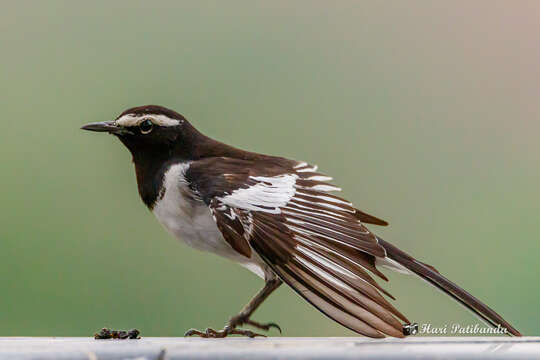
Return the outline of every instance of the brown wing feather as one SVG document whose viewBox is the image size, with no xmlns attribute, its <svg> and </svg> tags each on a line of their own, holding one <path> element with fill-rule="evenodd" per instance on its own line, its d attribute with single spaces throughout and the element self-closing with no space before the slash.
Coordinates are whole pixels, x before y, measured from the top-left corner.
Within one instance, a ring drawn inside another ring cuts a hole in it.
<svg viewBox="0 0 540 360">
<path fill-rule="evenodd" d="M 373 280 L 372 273 L 387 280 L 375 267 L 375 257 L 386 255 L 384 248 L 379 245 L 377 238 L 362 225 L 359 216 L 365 217 L 346 200 L 327 192 L 339 189 L 326 182 L 329 178 L 312 170 L 309 165 L 297 168 L 282 169 L 281 174 L 275 167 L 262 173 L 251 163 L 249 168 L 232 174 L 224 174 L 224 181 L 219 182 L 220 186 L 231 185 L 231 190 L 224 190 L 220 196 L 213 196 L 209 205 L 219 228 L 227 242 L 236 250 L 247 257 L 253 250 L 288 284 L 303 297 L 332 319 L 361 334 L 372 337 L 382 337 L 386 336 L 403 337 L 401 321 L 409 322 L 382 294 L 394 298 Z M 293 188 L 276 189 L 282 182 L 273 183 L 273 178 L 288 175 Z M 290 197 L 284 203 L 282 194 L 289 193 Z M 252 189 L 250 194 L 241 193 L 247 189 Z M 273 206 L 272 200 L 280 204 Z"/>
<path fill-rule="evenodd" d="M 301 295 L 329 317 L 358 332 L 367 336 L 380 337 L 387 335 L 398 337 L 402 337 L 402 324 L 395 317 L 408 320 L 380 294 L 378 287 L 373 285 L 374 281 L 367 273 L 359 267 L 353 271 L 340 265 L 324 255 L 302 245 L 297 234 L 289 229 L 285 231 L 281 230 L 284 222 L 284 215 L 262 215 L 256 212 L 253 216 L 253 231 L 250 239 L 250 243 L 255 251 L 271 266 L 278 275 Z M 350 320 L 356 318 L 356 322 Z"/>
<path fill-rule="evenodd" d="M 374 216 L 361 211 L 357 209 L 355 215 L 361 222 L 376 225 L 383 226 L 387 226 L 389 225 L 387 221 L 381 219 Z"/>
<path fill-rule="evenodd" d="M 227 216 L 225 212 L 221 211 L 216 206 L 217 201 L 214 199 L 210 207 L 212 214 L 218 228 L 229 245 L 235 250 L 249 259 L 253 253 L 248 242 L 244 236 L 244 230 L 241 224 L 237 219 L 240 215 L 239 211 L 235 209 L 229 208 L 223 209 L 234 215 Z"/>
</svg>

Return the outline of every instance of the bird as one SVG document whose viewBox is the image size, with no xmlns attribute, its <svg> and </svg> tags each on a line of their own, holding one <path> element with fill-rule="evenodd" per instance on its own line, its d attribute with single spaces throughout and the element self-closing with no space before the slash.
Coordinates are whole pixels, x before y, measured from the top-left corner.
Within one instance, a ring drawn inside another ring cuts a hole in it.
<svg viewBox="0 0 540 360">
<path fill-rule="evenodd" d="M 380 271 L 381 267 L 418 276 L 459 302 L 492 327 L 505 329 L 506 335 L 521 336 L 520 332 L 488 306 L 446 278 L 434 267 L 416 259 L 367 229 L 367 225 L 388 226 L 386 221 L 358 209 L 349 201 L 334 194 L 342 189 L 331 183 L 332 178 L 318 171 L 318 167 L 305 162 L 242 150 L 213 139 L 201 133 L 183 116 L 175 111 L 159 105 L 146 105 L 127 109 L 112 121 L 94 122 L 82 126 L 83 130 L 108 133 L 119 139 L 132 155 L 139 194 L 143 202 L 170 234 L 193 248 L 227 258 L 241 265 L 264 280 L 264 286 L 238 313 L 230 318 L 222 329 L 188 330 L 184 335 L 208 338 L 222 338 L 232 335 L 252 337 L 265 336 L 262 332 L 275 328 L 281 332 L 280 325 L 255 321 L 251 315 L 283 282 L 326 316 L 356 333 L 373 338 L 395 337 L 402 338 L 409 334 L 404 330 L 411 323 L 391 302 L 396 299 L 378 283 L 389 279 Z M 257 328 L 259 332 L 248 330 L 245 326 Z"/>
</svg>

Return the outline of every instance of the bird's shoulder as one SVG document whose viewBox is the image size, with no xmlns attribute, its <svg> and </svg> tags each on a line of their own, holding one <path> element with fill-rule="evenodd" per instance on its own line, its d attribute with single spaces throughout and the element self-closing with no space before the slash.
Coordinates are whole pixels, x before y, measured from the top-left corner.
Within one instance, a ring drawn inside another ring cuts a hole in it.
<svg viewBox="0 0 540 360">
<path fill-rule="evenodd" d="M 262 177 L 275 177 L 295 173 L 294 168 L 299 162 L 285 158 L 265 156 L 266 157 L 246 159 L 229 157 L 210 157 L 190 162 L 189 166 L 186 170 L 184 175 L 186 180 L 193 191 L 197 193 L 206 204 L 210 204 L 213 198 L 231 193 L 239 189 L 249 187 L 249 184 L 254 182 L 252 179 Z"/>
</svg>

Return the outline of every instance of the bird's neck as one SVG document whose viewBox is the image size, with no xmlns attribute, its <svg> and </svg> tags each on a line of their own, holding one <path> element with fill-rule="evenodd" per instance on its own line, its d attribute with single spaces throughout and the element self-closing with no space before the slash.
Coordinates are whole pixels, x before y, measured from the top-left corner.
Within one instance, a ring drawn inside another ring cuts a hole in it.
<svg viewBox="0 0 540 360">
<path fill-rule="evenodd" d="M 135 167 L 136 176 L 139 194 L 142 200 L 148 208 L 152 209 L 158 198 L 163 185 L 164 175 L 167 165 L 169 162 L 169 156 L 167 156 L 167 152 L 157 151 L 153 151 L 142 154 L 133 154 L 133 160 Z"/>
</svg>

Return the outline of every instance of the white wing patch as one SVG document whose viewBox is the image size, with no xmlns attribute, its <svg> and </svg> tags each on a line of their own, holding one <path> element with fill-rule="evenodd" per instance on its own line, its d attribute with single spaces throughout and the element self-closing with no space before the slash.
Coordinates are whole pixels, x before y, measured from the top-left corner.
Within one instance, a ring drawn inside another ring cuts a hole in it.
<svg viewBox="0 0 540 360">
<path fill-rule="evenodd" d="M 222 204 L 231 207 L 251 211 L 258 211 L 275 214 L 279 214 L 288 204 L 295 203 L 296 206 L 303 207 L 302 203 L 309 203 L 313 200 L 329 210 L 344 210 L 341 206 L 353 206 L 350 202 L 324 195 L 325 193 L 342 190 L 338 187 L 323 182 L 333 179 L 330 177 L 315 173 L 311 174 L 317 167 L 304 162 L 298 164 L 295 168 L 296 173 L 283 174 L 271 177 L 265 176 L 249 176 L 250 183 L 248 187 L 238 189 L 218 199 Z M 299 184 L 299 180 L 308 180 L 313 182 L 311 185 Z M 316 193 L 307 194 L 303 190 L 315 191 Z M 295 195 L 303 195 L 304 198 L 299 198 Z M 224 174 L 226 178 L 230 174 Z M 354 208 L 348 211 L 354 212 Z"/>
<path fill-rule="evenodd" d="M 280 208 L 285 206 L 294 196 L 296 192 L 295 184 L 298 177 L 296 174 L 285 174 L 273 177 L 267 177 L 261 176 L 255 177 L 251 176 L 249 180 L 253 180 L 257 183 L 249 187 L 235 190 L 230 194 L 217 199 L 229 206 L 246 210 L 255 211 L 259 211 L 276 214 L 281 212 Z"/>
</svg>

